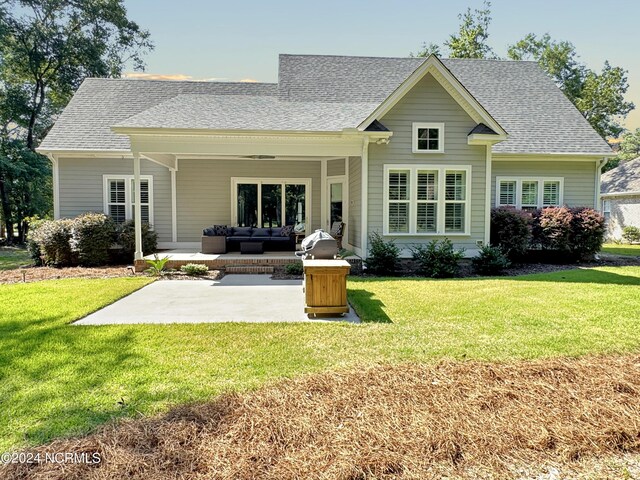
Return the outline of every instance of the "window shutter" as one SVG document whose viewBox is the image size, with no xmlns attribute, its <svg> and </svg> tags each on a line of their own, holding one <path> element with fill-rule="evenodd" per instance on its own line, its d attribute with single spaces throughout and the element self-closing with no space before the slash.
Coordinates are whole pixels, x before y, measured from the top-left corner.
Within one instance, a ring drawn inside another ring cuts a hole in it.
<svg viewBox="0 0 640 480">
<path fill-rule="evenodd" d="M 389 200 L 409 200 L 409 176 L 408 172 L 395 172 L 391 171 L 389 174 Z"/>
<path fill-rule="evenodd" d="M 560 186 L 558 181 L 545 181 L 543 189 L 543 206 L 559 206 L 559 196 Z"/>
<path fill-rule="evenodd" d="M 500 181 L 500 187 L 499 204 L 502 206 L 515 206 L 516 202 L 515 203 L 516 181 Z"/>
</svg>

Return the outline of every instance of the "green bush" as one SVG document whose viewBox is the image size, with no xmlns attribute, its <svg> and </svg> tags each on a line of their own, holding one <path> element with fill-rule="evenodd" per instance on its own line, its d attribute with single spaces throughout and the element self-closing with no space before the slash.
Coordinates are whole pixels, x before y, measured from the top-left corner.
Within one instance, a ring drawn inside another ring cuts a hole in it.
<svg viewBox="0 0 640 480">
<path fill-rule="evenodd" d="M 39 227 L 45 220 L 39 218 L 34 216 L 28 219 L 29 225 L 29 230 L 27 236 L 26 242 L 27 250 L 30 256 L 33 261 L 35 266 L 42 266 L 43 264 L 42 253 L 39 245 L 33 237 L 34 231 L 38 229 Z"/>
<path fill-rule="evenodd" d="M 395 244 L 393 240 L 385 242 L 377 232 L 373 232 L 369 237 L 369 254 L 365 262 L 368 272 L 377 275 L 396 275 L 399 269 L 399 264 L 400 250 Z"/>
<path fill-rule="evenodd" d="M 496 247 L 489 245 L 484 245 L 478 255 L 472 259 L 472 264 L 475 271 L 482 275 L 498 275 L 511 265 L 511 263 L 500 247 Z"/>
<path fill-rule="evenodd" d="M 293 263 L 290 263 L 284 266 L 284 271 L 287 275 L 298 276 L 299 276 L 303 274 L 303 266 L 302 262 L 297 262 Z"/>
<path fill-rule="evenodd" d="M 79 216 L 73 220 L 71 241 L 71 248 L 77 255 L 78 263 L 83 266 L 95 266 L 107 264 L 109 259 L 109 250 L 113 243 L 115 238 L 115 225 L 112 219 L 106 215 L 101 213 L 87 213 Z"/>
<path fill-rule="evenodd" d="M 416 262 L 418 267 L 417 273 L 421 275 L 433 278 L 448 278 L 453 277 L 458 273 L 459 267 L 459 262 L 464 256 L 464 249 L 455 250 L 452 243 L 448 238 L 441 241 L 434 240 L 425 245 L 416 245 L 412 247 L 413 258 Z"/>
<path fill-rule="evenodd" d="M 129 220 L 117 226 L 116 231 L 116 243 L 122 247 L 122 253 L 126 261 L 133 261 L 135 252 L 135 228 L 133 220 Z M 142 243 L 143 253 L 146 255 L 154 253 L 157 251 L 157 235 L 155 231 L 151 229 L 150 224 L 142 223 Z"/>
<path fill-rule="evenodd" d="M 519 260 L 525 256 L 529 248 L 531 239 L 531 225 L 532 219 L 531 214 L 523 211 L 508 207 L 500 207 L 492 210 L 491 215 L 491 228 L 490 243 L 495 246 L 501 248 L 502 252 L 512 261 Z"/>
<path fill-rule="evenodd" d="M 640 242 L 640 228 L 633 226 L 627 226 L 623 228 L 622 238 L 629 243 L 635 243 Z"/>
<path fill-rule="evenodd" d="M 31 227 L 30 236 L 30 242 L 34 242 L 37 246 L 30 247 L 33 256 L 39 250 L 42 261 L 45 265 L 49 265 L 61 267 L 65 266 L 69 266 L 75 263 L 75 256 L 71 247 L 71 238 L 73 226 L 73 220 L 63 219 L 57 220 L 45 220 Z"/>
<path fill-rule="evenodd" d="M 186 274 L 192 276 L 197 276 L 206 275 L 209 270 L 207 266 L 203 264 L 187 264 L 180 267 L 180 270 Z"/>
</svg>

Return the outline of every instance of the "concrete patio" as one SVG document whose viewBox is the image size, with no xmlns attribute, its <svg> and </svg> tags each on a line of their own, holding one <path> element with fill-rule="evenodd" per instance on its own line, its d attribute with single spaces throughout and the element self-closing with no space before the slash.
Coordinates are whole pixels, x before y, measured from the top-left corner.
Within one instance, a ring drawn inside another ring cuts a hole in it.
<svg viewBox="0 0 640 480">
<path fill-rule="evenodd" d="M 353 310 L 342 317 L 310 317 L 304 313 L 304 300 L 301 280 L 272 280 L 270 275 L 227 275 L 218 281 L 194 280 L 165 280 L 157 281 L 74 323 L 74 325 L 145 324 L 206 323 L 240 322 L 247 323 L 282 322 L 309 322 L 344 321 L 352 323 L 360 323 L 359 319 Z"/>
</svg>

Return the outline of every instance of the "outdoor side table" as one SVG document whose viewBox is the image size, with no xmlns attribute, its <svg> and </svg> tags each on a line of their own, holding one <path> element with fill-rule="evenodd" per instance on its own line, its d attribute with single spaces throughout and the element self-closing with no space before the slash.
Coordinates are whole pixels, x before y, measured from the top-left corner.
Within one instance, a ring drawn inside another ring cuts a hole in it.
<svg viewBox="0 0 640 480">
<path fill-rule="evenodd" d="M 260 241 L 255 241 L 251 242 L 240 242 L 240 250 L 241 254 L 262 254 L 264 250 L 263 251 L 264 242 Z"/>
<path fill-rule="evenodd" d="M 346 278 L 352 266 L 345 260 L 303 260 L 305 301 L 305 313 L 320 314 L 341 314 L 349 312 L 347 297 Z"/>
</svg>

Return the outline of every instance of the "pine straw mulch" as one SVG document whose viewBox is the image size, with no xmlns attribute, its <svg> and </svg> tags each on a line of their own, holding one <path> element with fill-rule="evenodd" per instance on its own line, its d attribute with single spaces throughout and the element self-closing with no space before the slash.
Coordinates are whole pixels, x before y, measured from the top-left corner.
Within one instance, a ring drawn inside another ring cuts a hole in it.
<svg viewBox="0 0 640 480">
<path fill-rule="evenodd" d="M 157 479 L 355 479 L 499 478 L 618 478 L 629 473 L 631 479 L 640 474 L 640 355 L 511 362 L 506 364 L 446 361 L 436 365 L 412 364 L 372 366 L 357 370 L 322 373 L 283 381 L 246 394 L 229 393 L 210 403 L 178 407 L 164 416 L 114 422 L 89 437 L 59 441 L 33 450 L 41 452 L 99 452 L 103 461 L 97 466 L 73 464 L 10 465 L 0 470 L 3 479 L 109 479 L 132 478 Z"/>
<path fill-rule="evenodd" d="M 0 271 L 0 284 L 17 283 L 23 282 L 23 271 L 24 273 L 26 282 L 30 282 L 68 278 L 111 278 L 127 276 L 133 276 L 133 273 L 129 270 L 127 266 L 111 266 L 107 267 L 97 267 L 93 268 L 85 267 L 67 267 L 63 268 L 45 267 L 27 267 L 25 268 Z"/>
</svg>

